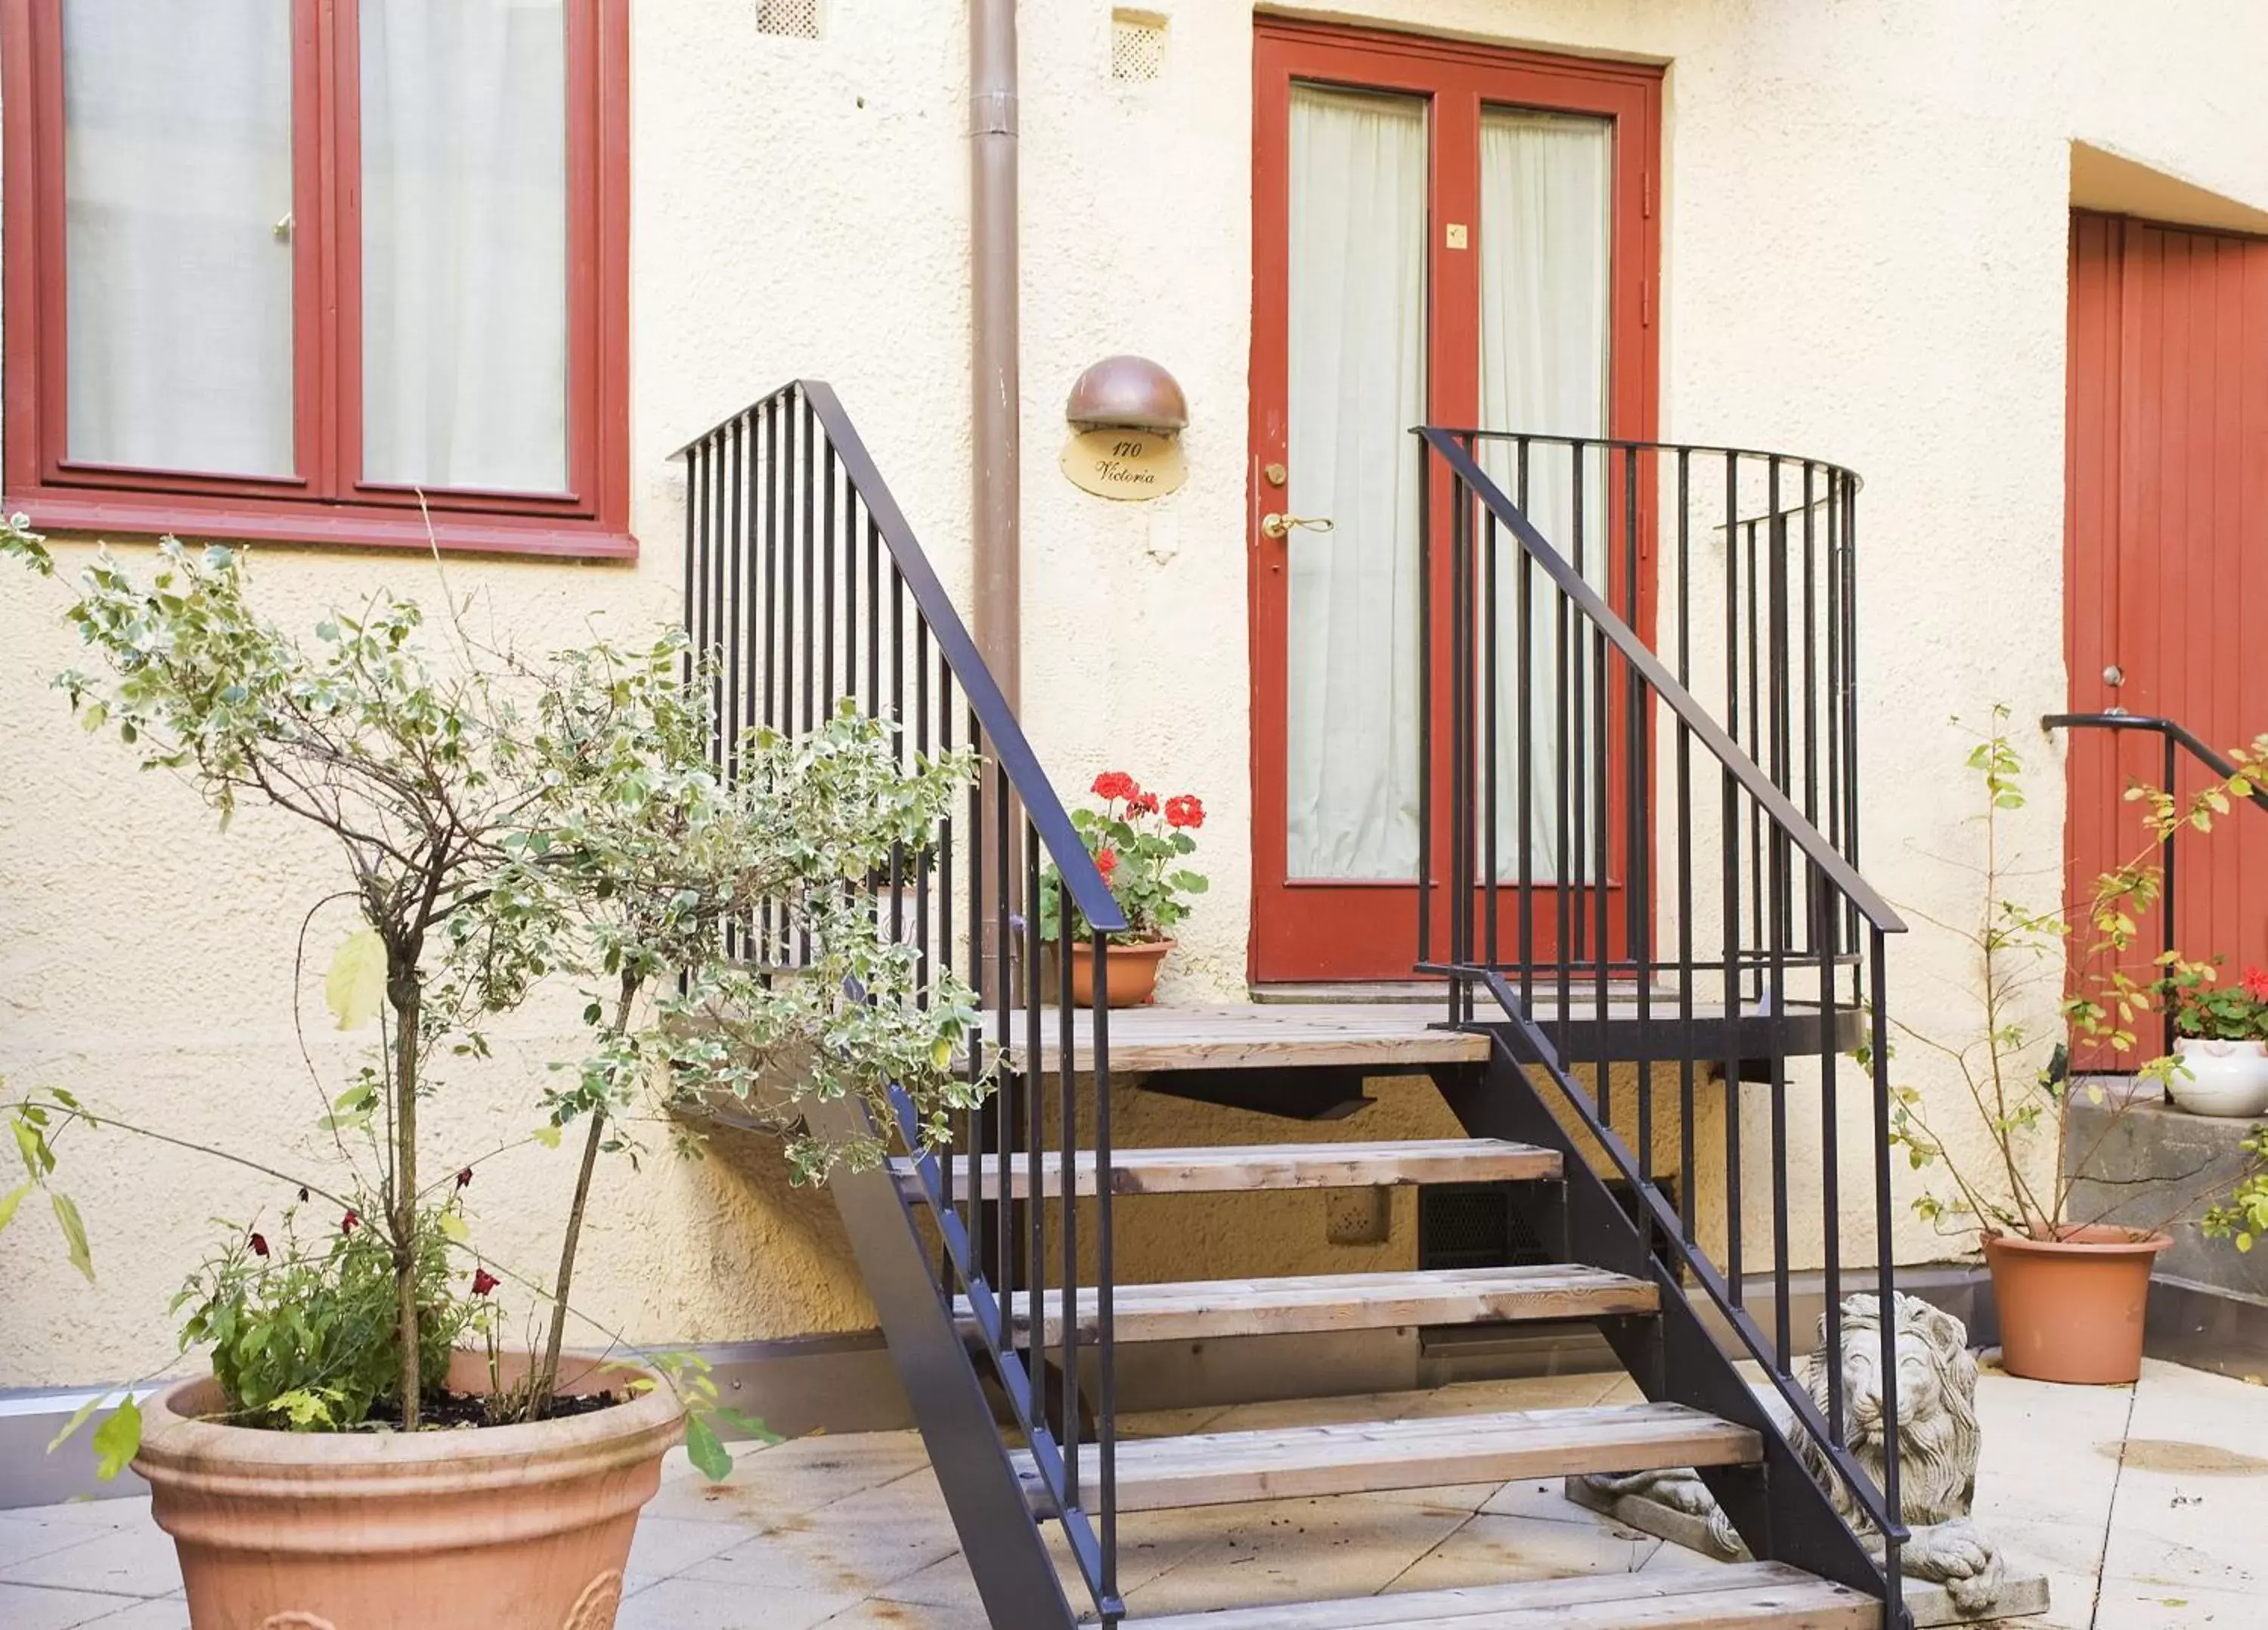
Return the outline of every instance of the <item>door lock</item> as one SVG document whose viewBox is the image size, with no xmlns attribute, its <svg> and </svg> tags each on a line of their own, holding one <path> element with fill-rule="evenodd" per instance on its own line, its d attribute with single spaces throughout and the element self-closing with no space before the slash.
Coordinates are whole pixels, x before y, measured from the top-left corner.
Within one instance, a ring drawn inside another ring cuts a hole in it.
<svg viewBox="0 0 2268 1630">
<path fill-rule="evenodd" d="M 1261 529 L 1264 535 L 1272 539 L 1285 539 L 1293 529 L 1304 529 L 1328 534 L 1335 529 L 1335 522 L 1329 518 L 1296 516 L 1285 513 L 1268 513 L 1262 518 Z"/>
</svg>

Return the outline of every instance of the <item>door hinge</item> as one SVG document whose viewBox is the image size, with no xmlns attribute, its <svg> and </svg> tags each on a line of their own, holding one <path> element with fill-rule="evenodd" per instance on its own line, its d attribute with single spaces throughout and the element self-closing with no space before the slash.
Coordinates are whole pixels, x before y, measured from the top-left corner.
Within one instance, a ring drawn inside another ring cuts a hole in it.
<svg viewBox="0 0 2268 1630">
<path fill-rule="evenodd" d="M 1650 277 L 1642 277 L 1640 285 L 1641 299 L 1641 325 L 1649 328 L 1652 322 L 1652 282 Z"/>
</svg>

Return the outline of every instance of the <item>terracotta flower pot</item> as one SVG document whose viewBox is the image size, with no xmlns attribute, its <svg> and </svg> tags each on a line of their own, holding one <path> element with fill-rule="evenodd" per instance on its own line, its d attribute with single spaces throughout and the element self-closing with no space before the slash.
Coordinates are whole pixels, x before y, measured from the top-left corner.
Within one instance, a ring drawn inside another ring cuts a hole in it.
<svg viewBox="0 0 2268 1630">
<path fill-rule="evenodd" d="M 2168 1089 L 2175 1103 L 2189 1113 L 2207 1117 L 2250 1117 L 2268 1110 L 2268 1045 L 2257 1041 L 2225 1041 L 2186 1036 L 2176 1039 L 2176 1051 L 2183 1066 L 2169 1078 Z"/>
<path fill-rule="evenodd" d="M 2141 1365 L 2146 1294 L 2155 1256 L 2171 1244 L 2169 1235 L 2110 1225 L 2069 1227 L 2051 1241 L 1992 1233 L 1984 1242 L 2001 1326 L 2004 1368 L 2012 1375 L 2037 1380 L 2088 1384 L 2127 1384 L 2138 1380 Z"/>
<path fill-rule="evenodd" d="M 136 1470 L 151 1483 L 154 1520 L 175 1538 L 194 1630 L 610 1630 L 638 1510 L 658 1488 L 660 1459 L 681 1434 L 682 1408 L 667 1385 L 614 1406 L 555 1420 L 475 1429 L 306 1435 L 243 1427 L 197 1419 L 223 1406 L 217 1383 L 205 1377 L 177 1385 L 149 1403 Z M 615 1390 L 645 1372 L 627 1365 L 574 1376 L 569 1391 Z M 451 1384 L 468 1392 L 487 1386 L 486 1355 L 460 1353 L 451 1363 Z M 506 1383 L 526 1372 L 526 1356 L 505 1359 Z"/>
<path fill-rule="evenodd" d="M 1107 1007 L 1115 1008 L 1149 1005 L 1153 1001 L 1155 985 L 1161 963 L 1177 942 L 1170 939 L 1133 943 L 1108 942 L 1106 951 L 1108 962 Z M 1093 1003 L 1093 961 L 1091 943 L 1080 940 L 1071 947 L 1071 966 L 1073 1002 L 1079 1007 Z M 1050 970 L 1046 989 L 1051 994 L 1060 989 L 1059 976 Z"/>
</svg>

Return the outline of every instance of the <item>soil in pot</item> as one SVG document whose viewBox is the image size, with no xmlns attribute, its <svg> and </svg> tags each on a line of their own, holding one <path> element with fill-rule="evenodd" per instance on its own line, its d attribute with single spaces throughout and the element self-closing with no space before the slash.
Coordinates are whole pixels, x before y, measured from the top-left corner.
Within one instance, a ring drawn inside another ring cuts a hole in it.
<svg viewBox="0 0 2268 1630">
<path fill-rule="evenodd" d="M 638 1511 L 658 1487 L 661 1457 L 681 1434 L 682 1409 L 666 1384 L 634 1393 L 643 1372 L 622 1365 L 588 1366 L 566 1389 L 580 1395 L 611 1391 L 626 1401 L 534 1423 L 402 1433 L 298 1434 L 231 1426 L 209 1418 L 224 1402 L 210 1377 L 180 1383 L 149 1403 L 137 1470 L 151 1485 L 153 1518 L 176 1540 L 194 1630 L 604 1630 L 612 1624 Z M 451 1390 L 470 1396 L 488 1383 L 486 1354 L 458 1353 L 450 1366 Z M 526 1355 L 507 1355 L 502 1378 L 508 1387 L 527 1370 Z"/>
<path fill-rule="evenodd" d="M 2155 1257 L 2172 1243 L 2169 1235 L 2110 1225 L 2066 1227 L 2053 1240 L 1992 1234 L 1984 1240 L 2002 1333 L 2004 1367 L 2009 1374 L 2036 1380 L 2086 1384 L 2126 1384 L 2139 1378 L 2148 1282 Z"/>
</svg>

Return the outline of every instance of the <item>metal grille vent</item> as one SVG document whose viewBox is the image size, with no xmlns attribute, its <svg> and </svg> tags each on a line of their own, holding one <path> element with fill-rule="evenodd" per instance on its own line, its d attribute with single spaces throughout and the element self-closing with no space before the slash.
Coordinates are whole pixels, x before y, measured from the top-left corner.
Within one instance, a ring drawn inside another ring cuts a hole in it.
<svg viewBox="0 0 2268 1630">
<path fill-rule="evenodd" d="M 1422 1270 L 1540 1265 L 1553 1260 L 1534 1216 L 1538 1205 L 1550 1203 L 1550 1186 L 1528 1182 L 1429 1185 L 1420 1189 L 1418 1198 L 1418 1265 Z"/>
<path fill-rule="evenodd" d="M 757 26 L 760 33 L 814 41 L 821 37 L 822 0 L 757 0 Z"/>
<path fill-rule="evenodd" d="M 1151 13 L 1118 9 L 1112 13 L 1111 56 L 1110 76 L 1114 80 L 1134 82 L 1154 81 L 1163 77 L 1167 41 L 1167 20 L 1162 17 Z"/>
</svg>

